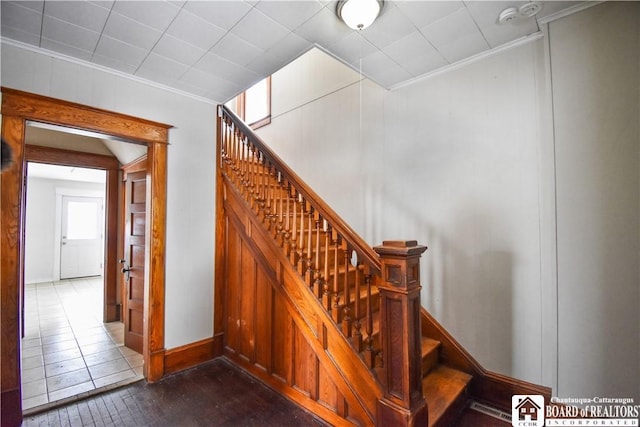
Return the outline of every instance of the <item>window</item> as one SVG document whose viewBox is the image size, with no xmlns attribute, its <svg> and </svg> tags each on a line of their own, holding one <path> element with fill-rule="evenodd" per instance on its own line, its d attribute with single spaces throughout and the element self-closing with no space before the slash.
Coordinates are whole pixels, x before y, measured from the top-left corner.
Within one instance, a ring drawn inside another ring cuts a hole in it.
<svg viewBox="0 0 640 427">
<path fill-rule="evenodd" d="M 237 110 L 238 114 L 251 128 L 255 129 L 271 123 L 271 77 L 267 77 L 254 85 L 238 96 L 236 100 Z"/>
</svg>

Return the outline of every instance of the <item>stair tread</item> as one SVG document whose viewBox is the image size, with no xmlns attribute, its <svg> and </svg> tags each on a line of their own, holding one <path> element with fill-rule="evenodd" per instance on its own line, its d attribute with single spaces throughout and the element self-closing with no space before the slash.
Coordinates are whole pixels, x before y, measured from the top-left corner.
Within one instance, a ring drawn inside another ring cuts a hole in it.
<svg viewBox="0 0 640 427">
<path fill-rule="evenodd" d="M 461 396 L 472 377 L 470 375 L 460 371 L 440 365 L 433 370 L 422 380 L 423 392 L 428 406 L 429 416 L 429 424 L 433 426 L 451 405 Z"/>
<path fill-rule="evenodd" d="M 425 337 L 423 335 L 421 345 L 422 343 L 422 356 L 424 357 L 430 353 L 435 350 L 440 346 L 440 342 L 427 337 Z"/>
</svg>

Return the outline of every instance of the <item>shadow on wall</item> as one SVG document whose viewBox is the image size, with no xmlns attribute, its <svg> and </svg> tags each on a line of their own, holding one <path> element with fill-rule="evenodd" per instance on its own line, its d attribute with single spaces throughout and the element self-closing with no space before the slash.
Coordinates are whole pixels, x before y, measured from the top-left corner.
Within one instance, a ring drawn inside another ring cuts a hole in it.
<svg viewBox="0 0 640 427">
<path fill-rule="evenodd" d="M 403 225 L 396 227 L 382 225 L 377 232 L 389 239 L 417 239 L 419 244 L 429 246 L 421 260 L 421 304 L 487 369 L 507 375 L 513 375 L 514 363 L 515 330 L 513 260 L 513 255 L 510 251 L 490 250 L 474 247 L 467 248 L 439 233 L 418 210 L 416 203 L 410 203 L 391 192 L 383 192 L 384 205 L 393 207 L 395 223 Z M 458 235 L 471 235 L 487 228 L 491 222 L 488 216 L 478 213 L 475 208 L 457 209 L 459 216 L 452 224 Z"/>
</svg>

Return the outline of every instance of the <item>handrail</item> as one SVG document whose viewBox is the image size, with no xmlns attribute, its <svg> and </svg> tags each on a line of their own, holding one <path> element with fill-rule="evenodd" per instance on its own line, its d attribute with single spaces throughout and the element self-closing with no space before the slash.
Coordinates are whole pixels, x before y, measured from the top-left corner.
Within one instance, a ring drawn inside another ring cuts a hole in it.
<svg viewBox="0 0 640 427">
<path fill-rule="evenodd" d="M 233 123 L 242 133 L 276 168 L 288 181 L 294 185 L 298 192 L 302 194 L 304 198 L 312 204 L 314 208 L 341 236 L 347 240 L 349 244 L 360 256 L 364 257 L 364 261 L 373 269 L 372 273 L 376 274 L 380 273 L 381 264 L 378 256 L 372 248 L 332 209 L 328 206 L 324 200 L 307 185 L 280 157 L 275 154 L 271 148 L 254 133 L 252 129 L 248 126 L 232 111 L 224 105 L 220 105 L 218 114 L 222 117 L 225 115 L 229 117 Z"/>
<path fill-rule="evenodd" d="M 349 343 L 381 387 L 385 396 L 377 402 L 377 425 L 414 424 L 410 420 L 426 425 L 427 409 L 422 391 L 421 372 L 422 363 L 420 321 L 419 257 L 426 247 L 417 245 L 417 241 L 385 241 L 382 246 L 372 248 L 348 225 L 239 118 L 226 106 L 218 106 L 218 153 L 220 173 L 224 180 L 247 205 L 264 227 L 261 231 L 267 231 L 324 310 L 323 316 L 329 316 L 346 341 L 337 338 L 336 343 Z"/>
</svg>

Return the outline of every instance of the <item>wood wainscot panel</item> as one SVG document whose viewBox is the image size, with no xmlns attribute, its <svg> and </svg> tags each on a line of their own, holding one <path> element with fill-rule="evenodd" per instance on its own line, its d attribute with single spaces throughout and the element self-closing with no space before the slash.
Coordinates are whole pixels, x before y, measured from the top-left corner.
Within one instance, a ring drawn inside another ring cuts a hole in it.
<svg viewBox="0 0 640 427">
<path fill-rule="evenodd" d="M 256 223 L 232 188 L 227 188 L 224 202 L 225 228 L 226 237 L 224 248 L 225 269 L 229 272 L 225 280 L 227 315 L 225 337 L 225 355 L 245 369 L 266 383 L 334 425 L 372 424 L 372 415 L 363 407 L 325 349 L 317 330 L 319 323 L 314 311 L 312 292 L 297 283 L 284 287 L 285 282 L 302 280 L 284 258 L 280 259 L 277 252 L 271 245 L 265 230 Z M 331 322 L 327 316 L 324 321 Z"/>
</svg>

